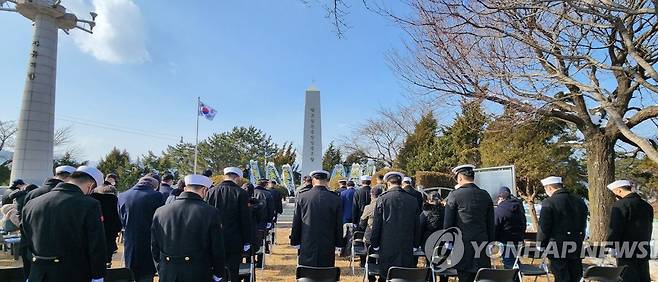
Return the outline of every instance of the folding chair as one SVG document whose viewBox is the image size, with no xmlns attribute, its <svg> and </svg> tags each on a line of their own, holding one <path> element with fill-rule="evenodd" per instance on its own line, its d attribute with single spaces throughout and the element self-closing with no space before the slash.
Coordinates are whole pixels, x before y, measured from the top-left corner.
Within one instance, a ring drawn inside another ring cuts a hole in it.
<svg viewBox="0 0 658 282">
<path fill-rule="evenodd" d="M 581 281 L 589 281 L 612 282 L 616 282 L 621 281 L 621 277 L 626 267 L 626 266 L 617 267 L 609 266 L 591 266 L 585 270 L 583 277 L 582 276 Z"/>
<path fill-rule="evenodd" d="M 255 258 L 255 253 L 257 253 L 252 250 L 248 250 L 250 251 L 243 253 L 243 258 L 246 260 L 240 264 L 239 273 L 239 278 L 241 282 L 244 278 L 250 282 L 254 282 L 255 280 L 256 273 Z"/>
<path fill-rule="evenodd" d="M 387 282 L 425 282 L 429 280 L 431 274 L 431 270 L 428 268 L 412 268 L 394 267 L 390 267 L 387 273 Z"/>
<path fill-rule="evenodd" d="M 25 282 L 23 268 L 21 267 L 12 267 L 10 268 L 0 268 L 0 281 L 5 282 Z"/>
<path fill-rule="evenodd" d="M 520 247 L 515 260 L 514 269 L 518 269 L 519 280 L 523 281 L 523 277 L 535 277 L 534 281 L 536 281 L 539 276 L 545 275 L 547 280 L 545 280 L 550 282 L 549 269 L 546 263 L 546 259 L 540 250 L 532 246 L 525 245 Z M 526 258 L 531 259 L 530 264 L 525 264 L 521 262 L 521 258 Z M 539 264 L 535 264 L 535 260 L 540 260 Z"/>
<path fill-rule="evenodd" d="M 336 267 L 316 267 L 302 266 L 298 266 L 296 270 L 296 282 L 336 282 L 340 280 L 340 269 Z"/>
<path fill-rule="evenodd" d="M 583 248 L 582 252 L 586 257 L 591 258 L 595 261 L 595 264 L 584 264 L 583 269 L 584 271 L 591 266 L 616 266 L 616 262 L 614 259 L 610 249 L 604 245 L 592 245 L 586 244 L 581 248 Z"/>
<path fill-rule="evenodd" d="M 454 265 L 449 265 L 450 267 L 446 269 L 438 268 L 440 263 L 446 261 L 448 255 L 441 255 L 443 246 L 438 243 L 441 241 L 436 241 L 436 239 L 441 237 L 446 230 L 439 230 L 432 234 L 428 239 L 425 244 L 424 252 L 426 263 L 430 267 L 432 274 L 432 281 L 436 281 L 437 276 L 440 277 L 444 277 L 448 279 L 448 282 L 452 278 L 457 278 L 458 276 L 456 269 L 453 269 Z"/>
<path fill-rule="evenodd" d="M 379 254 L 375 253 L 371 253 L 367 250 L 364 275 L 363 278 L 363 282 L 368 281 L 369 276 L 371 276 L 376 277 L 380 275 L 380 269 L 379 265 L 377 261 L 379 258 Z M 371 261 L 375 259 L 375 262 Z"/>
<path fill-rule="evenodd" d="M 478 270 L 474 282 L 513 282 L 515 277 L 518 275 L 519 269 L 497 269 L 483 268 Z"/>
<path fill-rule="evenodd" d="M 356 256 L 366 256 L 367 254 L 367 248 L 364 241 L 364 232 L 360 231 L 356 231 L 355 233 L 354 231 L 353 237 L 350 254 L 350 266 L 352 270 L 352 274 L 355 275 L 355 260 Z"/>
<path fill-rule="evenodd" d="M 107 269 L 106 275 L 104 279 L 104 281 L 109 282 L 130 282 L 135 281 L 133 277 L 132 272 L 128 269 L 124 267 L 125 268 L 111 268 Z"/>
</svg>

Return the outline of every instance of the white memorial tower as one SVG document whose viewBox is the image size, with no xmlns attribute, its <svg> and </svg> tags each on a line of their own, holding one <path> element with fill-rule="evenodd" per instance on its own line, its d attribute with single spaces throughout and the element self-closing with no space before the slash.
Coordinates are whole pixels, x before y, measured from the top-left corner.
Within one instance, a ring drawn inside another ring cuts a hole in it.
<svg viewBox="0 0 658 282">
<path fill-rule="evenodd" d="M 305 93 L 304 130 L 302 155 L 301 172 L 302 176 L 306 176 L 312 171 L 322 169 L 322 137 L 321 114 L 321 106 L 320 91 L 311 86 Z"/>
<path fill-rule="evenodd" d="M 66 8 L 60 5 L 61 0 L 0 0 L 0 10 L 19 13 L 33 22 L 33 37 L 29 59 L 22 102 L 18 124 L 12 165 L 11 180 L 21 178 L 27 183 L 42 184 L 45 179 L 53 175 L 54 120 L 57 58 L 58 30 L 62 29 L 65 33 L 76 28 L 91 33 L 94 26 L 95 13 L 90 13 L 93 20 L 79 20 L 74 14 L 66 13 Z"/>
</svg>

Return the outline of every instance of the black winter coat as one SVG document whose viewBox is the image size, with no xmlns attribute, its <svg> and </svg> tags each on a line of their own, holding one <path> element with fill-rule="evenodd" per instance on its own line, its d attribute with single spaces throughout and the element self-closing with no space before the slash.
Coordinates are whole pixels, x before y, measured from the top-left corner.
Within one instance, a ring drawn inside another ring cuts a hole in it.
<svg viewBox="0 0 658 282">
<path fill-rule="evenodd" d="M 25 199 L 25 203 L 26 203 L 33 199 L 49 192 L 56 186 L 64 181 L 60 180 L 61 179 L 51 178 L 47 180 L 46 180 L 44 184 L 40 187 L 33 190 L 28 193 Z"/>
<path fill-rule="evenodd" d="M 610 242 L 626 242 L 632 244 L 638 244 L 632 256 L 622 256 L 625 258 L 642 258 L 646 260 L 650 257 L 645 253 L 643 257 L 641 251 L 639 244 L 647 244 L 651 241 L 653 214 L 653 207 L 645 201 L 636 193 L 632 193 L 615 202 L 611 210 L 607 241 Z M 648 246 L 642 247 L 649 251 Z"/>
<path fill-rule="evenodd" d="M 421 212 L 421 209 L 416 198 L 398 186 L 393 186 L 378 198 L 374 214 L 371 239 L 371 244 L 373 248 L 379 248 L 379 257 L 380 275 L 386 276 L 388 270 L 390 266 L 409 267 L 414 267 L 415 260 L 413 254 L 413 248 L 420 246 L 420 232 L 418 216 Z"/>
<path fill-rule="evenodd" d="M 83 194 L 80 188 L 72 184 L 60 183 L 47 194 L 29 201 L 25 207 L 23 217 L 23 227 L 29 250 L 38 258 L 43 258 L 32 263 L 29 279 L 30 282 L 53 281 L 88 282 L 93 278 L 97 279 L 105 276 L 106 270 L 105 260 L 106 256 L 105 236 L 99 202 Z"/>
<path fill-rule="evenodd" d="M 107 252 L 110 254 L 118 249 L 116 242 L 117 237 L 122 228 L 117 206 L 118 206 L 118 199 L 116 195 L 110 194 L 92 193 L 90 196 L 100 202 L 101 208 L 101 213 L 103 217 L 103 222 L 105 233 Z"/>
<path fill-rule="evenodd" d="M 333 267 L 335 264 L 335 248 L 344 246 L 343 236 L 342 215 L 342 205 L 340 197 L 323 186 L 316 186 L 306 192 L 298 194 L 298 197 L 293 222 L 290 240 L 292 246 L 300 246 L 298 263 L 301 265 L 315 267 Z"/>
<path fill-rule="evenodd" d="M 274 199 L 271 193 L 265 188 L 260 186 L 256 186 L 254 190 L 254 197 L 260 201 L 265 202 L 265 217 L 263 222 L 258 223 L 259 228 L 264 229 L 267 223 L 271 223 L 273 218 L 275 214 L 275 206 Z"/>
<path fill-rule="evenodd" d="M 537 239 L 545 249 L 550 242 L 555 242 L 558 251 L 561 253 L 563 248 L 563 242 L 567 241 L 576 242 L 577 250 L 566 253 L 566 258 L 580 258 L 580 255 L 585 234 L 588 211 L 587 207 L 582 199 L 570 194 L 565 189 L 561 189 L 554 192 L 552 196 L 543 201 L 539 221 L 540 228 L 537 235 Z M 551 258 L 554 257 L 550 254 L 546 254 Z"/>
<path fill-rule="evenodd" d="M 504 243 L 517 243 L 523 241 L 525 233 L 527 220 L 526 219 L 523 204 L 519 199 L 513 198 L 501 201 L 495 209 L 495 237 L 496 241 Z"/>
<path fill-rule="evenodd" d="M 420 223 L 420 230 L 421 238 L 420 245 L 421 247 L 425 246 L 425 242 L 430 235 L 436 231 L 443 229 L 444 214 L 445 212 L 444 207 L 440 204 L 435 205 L 429 204 L 425 204 L 421 213 L 419 217 Z"/>
<path fill-rule="evenodd" d="M 212 276 L 222 277 L 224 273 L 224 265 L 225 253 L 220 212 L 215 208 L 209 205 L 198 195 L 192 192 L 182 192 L 175 201 L 158 209 L 155 214 L 151 228 L 151 234 L 152 240 L 151 247 L 154 261 L 156 262 L 160 281 L 165 282 L 205 282 L 212 281 Z"/>
<path fill-rule="evenodd" d="M 232 181 L 223 181 L 217 186 L 210 189 L 208 193 L 207 202 L 212 206 L 216 207 L 220 212 L 223 229 L 222 228 L 226 254 L 237 254 L 241 253 L 244 245 L 250 243 L 252 239 L 251 232 L 252 227 L 251 218 L 251 212 L 248 206 L 249 194 L 235 183 Z"/>
<path fill-rule="evenodd" d="M 486 247 L 481 251 L 479 259 L 475 259 L 475 250 L 472 243 L 479 244 L 491 242 L 494 240 L 494 212 L 492 199 L 487 191 L 481 189 L 473 183 L 469 183 L 464 185 L 450 193 L 446 200 L 444 224 L 445 229 L 453 227 L 461 229 L 464 246 L 464 252 L 463 259 L 454 267 L 458 270 L 475 273 L 481 268 L 488 268 L 492 265 L 489 258 L 486 254 Z"/>
<path fill-rule="evenodd" d="M 354 196 L 353 202 L 352 219 L 352 223 L 358 225 L 360 222 L 360 218 L 363 213 L 364 208 L 371 203 L 371 194 L 370 196 L 371 186 L 364 186 L 357 190 Z"/>
</svg>

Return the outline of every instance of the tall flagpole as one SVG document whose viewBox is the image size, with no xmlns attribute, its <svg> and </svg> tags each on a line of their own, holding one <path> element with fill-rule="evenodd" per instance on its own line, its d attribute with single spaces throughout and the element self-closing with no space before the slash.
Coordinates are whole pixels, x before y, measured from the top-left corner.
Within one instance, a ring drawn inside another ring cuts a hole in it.
<svg viewBox="0 0 658 282">
<path fill-rule="evenodd" d="M 200 97 L 198 97 L 197 104 L 197 110 L 196 129 L 195 147 L 194 158 L 194 174 L 198 173 L 197 172 L 197 168 L 198 150 L 198 143 L 199 123 L 199 117 L 200 113 L 199 110 L 201 102 L 200 101 Z"/>
</svg>

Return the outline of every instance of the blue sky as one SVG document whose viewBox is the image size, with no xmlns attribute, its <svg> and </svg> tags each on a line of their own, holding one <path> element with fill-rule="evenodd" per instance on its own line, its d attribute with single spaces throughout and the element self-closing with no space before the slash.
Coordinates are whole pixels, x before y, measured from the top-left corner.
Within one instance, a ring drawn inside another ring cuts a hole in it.
<svg viewBox="0 0 658 282">
<path fill-rule="evenodd" d="M 57 87 L 56 127 L 72 125 L 75 142 L 81 158 L 96 161 L 113 147 L 124 148 L 136 156 L 151 150 L 158 152 L 182 137 L 187 141 L 193 141 L 195 129 L 196 97 L 220 111 L 213 122 L 201 121 L 200 138 L 238 126 L 253 125 L 271 134 L 276 142 L 293 141 L 297 147 L 301 147 L 304 90 L 313 84 L 322 92 L 324 144 L 347 134 L 358 121 L 373 115 L 379 106 L 389 106 L 403 102 L 406 90 L 387 65 L 386 54 L 389 50 L 402 48 L 403 33 L 390 21 L 366 10 L 359 2 L 352 5 L 347 20 L 351 27 L 343 40 L 337 37 L 323 7 L 312 1 L 309 6 L 298 0 L 208 1 L 177 2 L 120 0 L 64 0 L 63 4 L 83 17 L 92 9 L 98 11 L 96 34 L 90 35 L 75 29 L 70 36 L 60 32 Z M 0 94 L 2 103 L 0 120 L 17 120 L 32 34 L 30 21 L 17 14 L 2 12 L 0 16 L 3 40 L 0 50 Z M 122 126 L 123 131 L 109 130 Z"/>
</svg>

